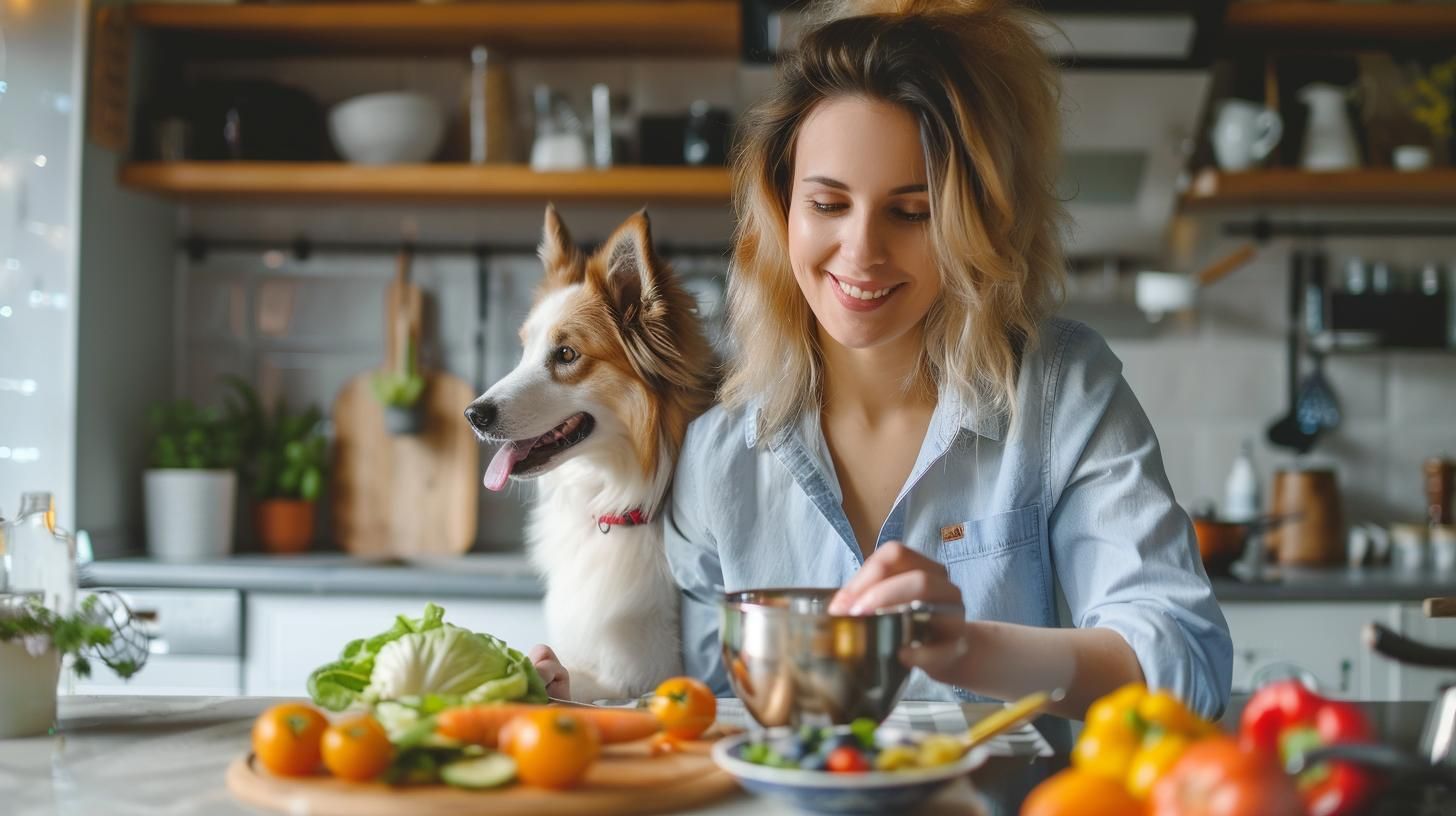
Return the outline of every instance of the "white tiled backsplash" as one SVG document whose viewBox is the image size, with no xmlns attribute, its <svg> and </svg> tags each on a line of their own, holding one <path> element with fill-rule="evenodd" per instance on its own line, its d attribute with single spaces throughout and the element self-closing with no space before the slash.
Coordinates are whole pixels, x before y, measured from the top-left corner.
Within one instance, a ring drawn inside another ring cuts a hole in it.
<svg viewBox="0 0 1456 816">
<path fill-rule="evenodd" d="M 1156 428 L 1170 480 L 1184 506 L 1222 499 L 1224 482 L 1243 439 L 1256 440 L 1255 458 L 1267 493 L 1272 470 L 1295 462 L 1291 453 L 1266 445 L 1265 428 L 1289 409 L 1286 377 L 1287 271 L 1291 242 L 1279 239 L 1262 248 L 1255 262 L 1199 293 L 1199 313 L 1194 327 L 1165 326 L 1146 338 L 1110 340 L 1124 364 L 1124 374 Z M 1419 521 L 1425 516 L 1421 464 L 1430 455 L 1456 456 L 1456 352 L 1388 351 L 1330 356 L 1324 369 L 1343 410 L 1343 425 L 1322 440 L 1301 464 L 1335 466 L 1344 493 L 1346 521 Z M 1447 271 L 1443 286 L 1456 285 L 1456 239 L 1335 238 L 1324 241 L 1333 286 L 1348 256 L 1387 261 L 1407 270 L 1436 259 Z M 1197 254 L 1212 259 L 1237 247 L 1235 240 L 1209 241 Z M 1302 371 L 1307 375 L 1313 364 L 1306 359 Z"/>
</svg>

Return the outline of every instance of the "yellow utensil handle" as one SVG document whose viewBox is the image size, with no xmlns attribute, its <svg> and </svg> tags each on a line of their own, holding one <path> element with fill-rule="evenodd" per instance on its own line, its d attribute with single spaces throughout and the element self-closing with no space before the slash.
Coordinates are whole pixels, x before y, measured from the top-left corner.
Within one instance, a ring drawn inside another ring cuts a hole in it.
<svg viewBox="0 0 1456 816">
<path fill-rule="evenodd" d="M 1011 705 L 984 718 L 971 727 L 968 731 L 966 737 L 967 748 L 974 747 L 988 739 L 1014 727 L 1024 720 L 1038 713 L 1055 699 L 1061 699 L 1064 693 L 1058 690 L 1054 692 L 1035 692 L 1020 699 Z"/>
</svg>

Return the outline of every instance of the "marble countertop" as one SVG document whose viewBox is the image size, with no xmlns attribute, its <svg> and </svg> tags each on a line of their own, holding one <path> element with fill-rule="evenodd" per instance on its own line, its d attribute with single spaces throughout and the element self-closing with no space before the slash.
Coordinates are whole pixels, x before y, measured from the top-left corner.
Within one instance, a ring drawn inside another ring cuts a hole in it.
<svg viewBox="0 0 1456 816">
<path fill-rule="evenodd" d="M 290 556 L 240 555 L 224 559 L 191 563 L 167 563 L 145 558 L 121 558 L 92 561 L 81 567 L 81 585 L 89 587 L 218 588 L 249 591 L 321 594 L 413 594 L 444 597 L 540 598 L 543 587 L 523 554 L 474 554 L 453 558 L 414 560 L 366 560 L 335 552 Z"/>
<path fill-rule="evenodd" d="M 449 559 L 370 561 L 339 553 L 318 553 L 291 557 L 247 555 L 196 563 L 166 563 L 144 558 L 122 558 L 93 561 L 82 567 L 83 586 L 195 588 L 220 588 L 256 591 L 319 594 L 415 594 L 444 597 L 540 598 L 542 586 L 522 553 L 473 554 Z M 1252 583 L 1226 577 L 1212 579 L 1216 596 L 1222 601 L 1419 601 L 1428 597 L 1456 595 L 1456 573 L 1399 570 L 1391 567 L 1285 568 L 1268 569 L 1265 582 Z"/>
<path fill-rule="evenodd" d="M 155 816 L 162 814 L 221 816 L 267 813 L 235 800 L 223 784 L 227 765 L 248 750 L 252 720 L 268 706 L 282 701 L 275 698 L 201 698 L 121 696 L 61 697 L 57 735 L 0 741 L 0 801 L 7 816 L 54 816 L 58 814 L 94 814 L 108 816 Z M 741 794 L 694 812 L 716 816 L 772 816 L 794 812 L 775 802 Z M 944 790 L 930 810 L 935 813 L 973 813 L 982 811 L 981 799 L 964 779 Z"/>
</svg>

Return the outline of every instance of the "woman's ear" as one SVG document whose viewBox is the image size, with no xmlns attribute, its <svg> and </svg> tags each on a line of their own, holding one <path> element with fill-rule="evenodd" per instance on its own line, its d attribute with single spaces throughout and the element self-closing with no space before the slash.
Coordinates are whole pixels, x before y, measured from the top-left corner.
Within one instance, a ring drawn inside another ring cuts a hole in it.
<svg viewBox="0 0 1456 816">
<path fill-rule="evenodd" d="M 543 264 L 548 285 L 563 286 L 582 282 L 584 275 L 580 254 L 573 243 L 569 233 L 559 215 L 552 204 L 548 204 L 546 208 L 541 242 L 538 250 L 538 254 Z"/>
</svg>

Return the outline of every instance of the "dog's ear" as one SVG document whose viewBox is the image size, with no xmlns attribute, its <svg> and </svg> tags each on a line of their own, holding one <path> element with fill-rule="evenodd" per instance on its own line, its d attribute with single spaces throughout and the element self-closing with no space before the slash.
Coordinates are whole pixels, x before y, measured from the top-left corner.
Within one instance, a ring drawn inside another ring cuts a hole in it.
<svg viewBox="0 0 1456 816">
<path fill-rule="evenodd" d="M 598 283 L 613 306 L 622 326 L 629 327 L 640 322 L 644 312 L 650 311 L 653 304 L 661 299 L 663 279 L 667 270 L 653 252 L 650 223 L 644 208 L 634 214 L 618 227 L 597 252 L 588 267 L 599 277 Z"/>
<path fill-rule="evenodd" d="M 544 267 L 548 284 L 554 286 L 563 286 L 582 282 L 584 272 L 580 257 L 567 229 L 553 205 L 549 203 L 546 208 L 542 238 L 538 253 Z"/>
</svg>

